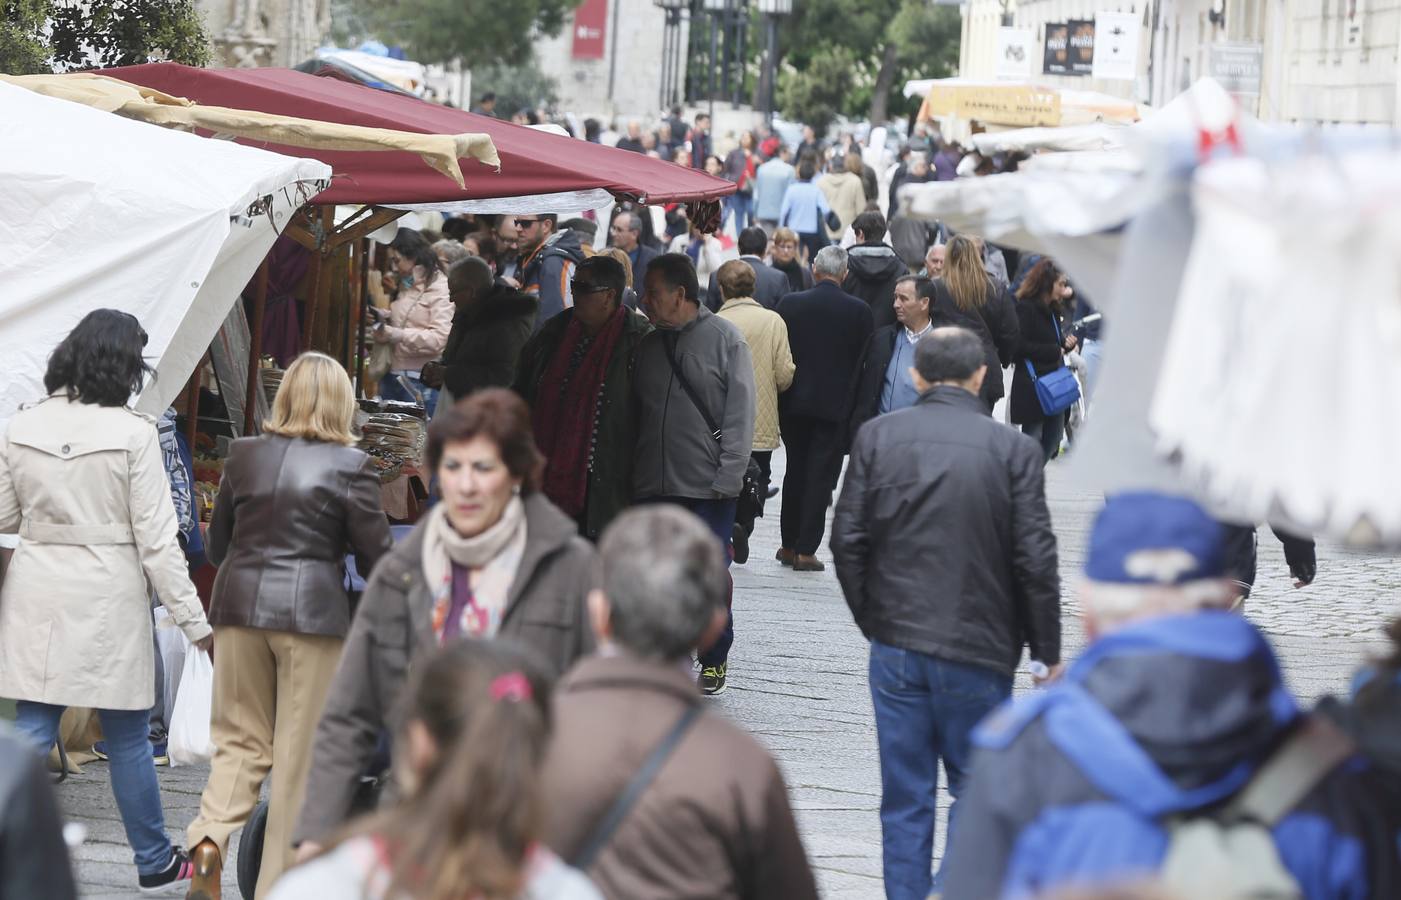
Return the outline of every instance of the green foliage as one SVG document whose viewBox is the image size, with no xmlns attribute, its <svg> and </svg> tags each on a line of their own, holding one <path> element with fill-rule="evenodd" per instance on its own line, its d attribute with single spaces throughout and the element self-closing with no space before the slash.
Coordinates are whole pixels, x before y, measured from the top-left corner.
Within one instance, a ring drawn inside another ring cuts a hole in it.
<svg viewBox="0 0 1401 900">
<path fill-rule="evenodd" d="M 805 0 L 795 5 L 795 14 L 784 23 L 781 41 L 785 64 L 779 79 L 779 106 L 786 118 L 804 122 L 822 130 L 837 115 L 865 117 L 886 108 L 899 113 L 909 107 L 901 93 L 906 80 L 916 77 L 942 77 L 956 72 L 962 23 L 957 7 L 933 4 L 926 0 Z M 887 55 L 886 48 L 893 45 L 896 52 Z"/>
<path fill-rule="evenodd" d="M 199 66 L 208 64 L 211 52 L 201 16 L 193 0 L 62 0 L 56 4 L 47 0 L 0 0 L 0 71 L 29 74 L 74 69 L 142 64 L 154 60 L 167 60 Z"/>
<path fill-rule="evenodd" d="M 51 71 L 48 63 L 49 51 L 43 36 L 44 28 L 50 12 L 50 0 L 0 0 L 0 73 L 19 75 L 46 73 Z"/>
<path fill-rule="evenodd" d="M 566 16 L 581 0 L 509 0 L 500 3 L 483 0 L 352 0 L 350 5 L 369 29 L 387 44 L 402 46 L 411 58 L 426 64 L 447 63 L 460 59 L 475 70 L 483 64 L 500 63 L 519 65 L 528 62 L 537 34 L 556 35 L 561 30 Z"/>
<path fill-rule="evenodd" d="M 854 54 L 843 46 L 824 46 L 808 58 L 803 69 L 785 67 L 779 76 L 778 93 L 778 105 L 788 119 L 811 125 L 821 134 L 839 114 L 847 112 L 850 107 L 852 77 L 859 64 Z"/>
<path fill-rule="evenodd" d="M 472 95 L 473 105 L 482 94 L 489 90 L 497 95 L 496 114 L 503 118 L 508 118 L 521 109 L 549 108 L 558 102 L 558 83 L 540 70 L 533 57 L 520 65 L 494 64 L 474 67 L 472 71 Z"/>
</svg>

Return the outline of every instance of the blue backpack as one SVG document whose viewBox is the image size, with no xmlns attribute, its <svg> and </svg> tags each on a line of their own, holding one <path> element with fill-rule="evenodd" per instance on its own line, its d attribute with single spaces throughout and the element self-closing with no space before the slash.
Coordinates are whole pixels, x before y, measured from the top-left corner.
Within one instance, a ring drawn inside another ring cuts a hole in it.
<svg viewBox="0 0 1401 900">
<path fill-rule="evenodd" d="M 1092 669 L 1100 648 L 1091 648 L 1061 684 L 1005 707 L 981 726 L 976 736 L 978 745 L 1004 749 L 1030 722 L 1040 719 L 1049 740 L 1106 799 L 1049 807 L 1018 835 L 1003 881 L 1003 898 L 1033 898 L 1061 886 L 1134 881 L 1155 883 L 1183 897 L 1238 897 L 1296 900 L 1307 895 L 1281 859 L 1277 839 L 1294 825 L 1277 828 L 1314 786 L 1356 751 L 1352 740 L 1321 716 L 1305 717 L 1291 735 L 1267 760 L 1256 766 L 1242 762 L 1217 781 L 1185 790 L 1166 776 L 1117 719 L 1078 682 Z M 1281 686 L 1276 708 L 1293 716 L 1293 702 Z"/>
</svg>

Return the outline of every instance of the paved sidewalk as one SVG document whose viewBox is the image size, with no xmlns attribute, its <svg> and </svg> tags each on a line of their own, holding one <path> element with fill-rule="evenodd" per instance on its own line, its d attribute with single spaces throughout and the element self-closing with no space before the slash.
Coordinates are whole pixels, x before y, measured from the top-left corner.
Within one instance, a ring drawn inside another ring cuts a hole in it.
<svg viewBox="0 0 1401 900">
<path fill-rule="evenodd" d="M 769 516 L 758 523 L 749 564 L 736 567 L 736 643 L 730 663 L 730 689 L 715 702 L 774 751 L 788 779 L 806 843 L 826 898 L 881 898 L 878 765 L 866 673 L 866 644 L 850 619 L 825 550 L 819 555 L 830 564 L 825 573 L 795 573 L 773 562 L 782 494 L 769 503 Z M 1246 614 L 1268 632 L 1282 656 L 1290 685 L 1306 700 L 1345 689 L 1352 670 L 1369 653 L 1385 649 L 1378 630 L 1401 606 L 1401 562 L 1320 546 L 1319 579 L 1314 587 L 1293 590 L 1278 542 L 1266 529 L 1261 531 L 1260 576 Z M 105 765 L 99 763 L 58 789 L 66 811 L 89 827 L 88 841 L 75 856 L 85 898 L 136 898 L 135 873 L 110 793 Z M 1070 655 L 1083 645 L 1074 597 L 1075 574 L 1082 563 L 1087 533 L 1100 499 L 1065 486 L 1058 464 L 1051 464 L 1048 489 L 1065 583 L 1065 641 Z M 159 770 L 171 838 L 183 841 L 182 827 L 194 818 L 206 772 L 200 768 Z M 774 458 L 775 480 L 780 484 L 784 461 L 781 450 Z M 231 871 L 226 879 L 226 897 L 238 897 Z M 1029 690 L 1029 678 L 1020 675 L 1017 690 Z"/>
</svg>

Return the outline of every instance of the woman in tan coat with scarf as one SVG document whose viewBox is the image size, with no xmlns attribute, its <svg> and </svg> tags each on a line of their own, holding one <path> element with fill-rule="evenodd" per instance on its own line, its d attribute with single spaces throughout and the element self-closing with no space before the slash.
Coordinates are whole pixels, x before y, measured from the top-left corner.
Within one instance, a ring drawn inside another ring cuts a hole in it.
<svg viewBox="0 0 1401 900">
<path fill-rule="evenodd" d="M 762 492 L 766 495 L 771 475 L 771 454 L 778 448 L 780 437 L 777 395 L 791 387 L 796 370 L 789 343 L 786 324 L 776 312 L 765 308 L 752 298 L 756 282 L 754 271 L 746 261 L 732 260 L 720 268 L 717 278 L 724 301 L 718 315 L 729 320 L 739 328 L 750 348 L 754 371 L 755 397 L 755 424 L 751 455 L 763 474 Z M 747 535 L 753 524 L 743 523 Z"/>
<path fill-rule="evenodd" d="M 210 628 L 188 574 L 154 419 L 126 407 L 150 371 L 142 357 L 147 335 L 133 316 L 103 308 L 86 315 L 50 357 L 43 383 L 50 396 L 14 415 L 0 446 L 0 532 L 22 537 L 0 592 L 0 696 L 18 700 L 17 729 L 45 755 L 57 738 L 60 718 L 66 706 L 96 707 L 108 747 L 112 788 L 144 891 L 159 890 L 191 877 L 189 860 L 167 840 L 149 736 L 149 718 L 154 699 L 154 659 L 150 592 L 152 588 L 186 636 L 203 650 L 210 646 Z"/>
</svg>

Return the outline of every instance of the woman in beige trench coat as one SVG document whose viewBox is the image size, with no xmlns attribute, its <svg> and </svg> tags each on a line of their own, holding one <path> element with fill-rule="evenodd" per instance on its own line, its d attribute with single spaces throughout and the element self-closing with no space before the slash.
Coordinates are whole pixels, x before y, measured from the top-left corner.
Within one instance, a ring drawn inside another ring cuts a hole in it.
<svg viewBox="0 0 1401 900">
<path fill-rule="evenodd" d="M 0 446 L 0 533 L 18 533 L 21 539 L 0 592 L 0 696 L 18 700 L 16 727 L 44 754 L 55 741 L 62 711 L 68 706 L 96 707 L 107 743 L 113 791 L 134 856 L 143 893 L 175 886 L 191 877 L 189 859 L 167 839 L 148 733 L 149 713 L 154 701 L 154 654 L 151 636 L 150 589 L 155 591 L 189 639 L 207 650 L 211 631 L 187 572 L 154 419 L 125 408 L 149 371 L 141 356 L 147 336 L 133 316 L 111 309 L 90 312 L 53 353 L 44 380 L 49 397 L 13 416 Z"/>
</svg>

